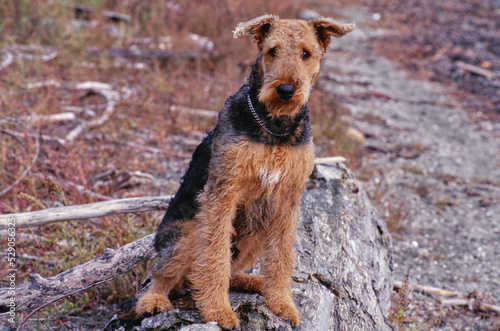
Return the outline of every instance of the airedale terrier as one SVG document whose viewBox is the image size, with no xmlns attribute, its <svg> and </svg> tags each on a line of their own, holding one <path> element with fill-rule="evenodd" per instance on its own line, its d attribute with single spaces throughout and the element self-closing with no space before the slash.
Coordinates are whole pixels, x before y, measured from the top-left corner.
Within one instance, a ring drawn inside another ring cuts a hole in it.
<svg viewBox="0 0 500 331">
<path fill-rule="evenodd" d="M 292 299 L 291 288 L 294 259 L 293 247 L 299 209 L 300 196 L 313 169 L 314 148 L 311 135 L 307 103 L 320 70 L 320 62 L 328 47 L 331 36 L 340 37 L 354 29 L 354 24 L 341 24 L 329 18 L 320 18 L 312 20 L 282 20 L 274 15 L 264 15 L 237 26 L 233 36 L 249 35 L 253 37 L 260 51 L 246 83 L 239 91 L 228 99 L 220 113 L 215 127 L 195 150 L 189 167 L 181 181 L 181 186 L 169 206 L 155 236 L 155 245 L 160 257 L 152 273 L 150 288 L 139 297 L 128 312 L 119 313 L 120 318 L 141 318 L 145 314 L 174 309 L 168 294 L 185 287 L 189 287 L 205 321 L 217 321 L 222 328 L 239 327 L 239 319 L 231 308 L 228 293 L 231 288 L 261 293 L 270 310 L 295 325 L 300 324 L 300 315 Z M 261 257 L 261 275 L 252 275 L 245 273 Z"/>
</svg>

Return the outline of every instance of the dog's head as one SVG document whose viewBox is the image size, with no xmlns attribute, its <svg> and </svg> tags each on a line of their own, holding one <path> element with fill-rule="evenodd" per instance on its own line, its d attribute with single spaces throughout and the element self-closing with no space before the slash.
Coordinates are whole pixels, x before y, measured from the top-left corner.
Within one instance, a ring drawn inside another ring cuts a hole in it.
<svg viewBox="0 0 500 331">
<path fill-rule="evenodd" d="M 308 21 L 304 20 L 281 20 L 275 15 L 265 15 L 247 22 L 241 23 L 237 26 L 234 32 L 234 37 L 245 35 L 253 36 L 260 52 L 260 63 L 259 67 L 262 86 L 259 95 L 259 101 L 266 105 L 272 116 L 289 115 L 294 115 L 306 104 L 310 96 L 313 85 L 319 74 L 320 68 L 320 62 L 330 43 L 331 36 L 340 37 L 355 29 L 355 24 L 341 24 L 329 18 L 319 18 Z"/>
</svg>

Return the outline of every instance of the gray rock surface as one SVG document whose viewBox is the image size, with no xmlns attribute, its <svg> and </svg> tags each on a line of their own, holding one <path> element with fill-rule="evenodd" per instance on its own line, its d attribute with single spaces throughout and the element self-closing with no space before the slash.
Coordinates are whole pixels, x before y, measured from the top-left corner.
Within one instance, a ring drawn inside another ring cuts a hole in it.
<svg viewBox="0 0 500 331">
<path fill-rule="evenodd" d="M 302 317 L 302 324 L 295 330 L 392 330 L 385 317 L 390 306 L 390 298 L 392 291 L 392 262 L 391 239 L 384 224 L 357 180 L 343 165 L 333 166 L 318 165 L 303 195 L 296 249 L 297 258 L 293 289 L 294 298 Z M 221 330 L 215 323 L 203 324 L 201 317 L 196 309 L 183 308 L 174 310 L 144 319 L 141 324 L 135 326 L 123 324 L 115 319 L 103 330 Z M 242 330 L 291 330 L 290 324 L 270 312 L 259 294 L 232 293 L 230 295 L 232 307 L 241 319 Z"/>
</svg>

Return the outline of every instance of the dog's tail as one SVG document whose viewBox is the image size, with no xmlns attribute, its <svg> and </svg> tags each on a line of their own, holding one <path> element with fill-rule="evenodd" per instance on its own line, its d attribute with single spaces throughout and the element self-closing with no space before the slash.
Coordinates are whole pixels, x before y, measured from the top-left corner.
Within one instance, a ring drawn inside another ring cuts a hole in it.
<svg viewBox="0 0 500 331">
<path fill-rule="evenodd" d="M 116 312 L 118 318 L 122 320 L 130 321 L 139 320 L 143 318 L 144 316 L 137 314 L 136 309 L 135 310 L 137 303 L 138 299 L 135 297 L 123 301 L 118 308 L 115 308 L 115 314 Z"/>
</svg>

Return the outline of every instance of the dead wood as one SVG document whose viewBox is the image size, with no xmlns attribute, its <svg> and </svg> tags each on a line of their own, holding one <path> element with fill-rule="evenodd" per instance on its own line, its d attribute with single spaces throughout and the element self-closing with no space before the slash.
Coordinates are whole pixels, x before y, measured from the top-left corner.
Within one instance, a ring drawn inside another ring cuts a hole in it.
<svg viewBox="0 0 500 331">
<path fill-rule="evenodd" d="M 497 75 L 493 72 L 483 68 L 473 65 L 465 63 L 461 61 L 457 61 L 458 62 L 455 62 L 456 66 L 463 70 L 482 76 L 488 79 L 494 79 Z"/>
<path fill-rule="evenodd" d="M 126 272 L 137 265 L 149 259 L 154 258 L 157 254 L 153 246 L 154 233 L 137 240 L 117 249 L 106 248 L 101 256 L 82 265 L 71 268 L 57 275 L 45 278 L 37 274 L 30 275 L 30 282 L 16 286 L 16 312 L 31 310 L 44 306 L 45 304 L 54 302 L 67 296 L 78 292 L 100 283 L 111 280 L 117 276 Z M 9 311 L 8 304 L 10 301 L 9 287 L 0 288 L 0 311 Z"/>
<path fill-rule="evenodd" d="M 486 303 L 482 301 L 472 297 L 473 298 L 464 298 L 446 299 L 440 301 L 442 305 L 447 306 L 463 306 L 467 307 L 470 311 L 474 311 L 493 312 L 500 316 L 500 306 Z"/>
<path fill-rule="evenodd" d="M 54 80 L 45 81 L 28 84 L 26 88 L 31 89 L 51 86 L 56 87 L 79 90 L 85 90 L 102 96 L 107 102 L 104 110 L 100 117 L 90 121 L 81 120 L 79 124 L 74 129 L 68 133 L 64 139 L 59 139 L 58 142 L 64 145 L 65 144 L 74 141 L 83 131 L 100 126 L 106 122 L 113 113 L 115 109 L 115 106 L 119 99 L 119 93 L 113 90 L 112 86 L 108 84 L 99 82 L 89 81 L 77 83 L 69 82 L 61 82 Z M 62 113 L 40 118 L 51 121 L 55 121 L 63 119 L 77 119 L 74 114 Z"/>
<path fill-rule="evenodd" d="M 422 293 L 423 294 L 429 295 L 434 294 L 439 296 L 452 297 L 458 296 L 462 293 L 459 292 L 446 290 L 434 287 L 419 284 L 413 283 L 406 283 L 406 285 L 410 290 Z M 394 281 L 393 285 L 395 290 L 400 290 L 403 286 L 403 282 L 401 281 Z"/>
<path fill-rule="evenodd" d="M 16 228 L 23 228 L 37 226 L 52 223 L 73 220 L 80 220 L 98 217 L 129 213 L 134 213 L 152 211 L 166 210 L 171 196 L 160 196 L 156 197 L 148 197 L 120 199 L 89 204 L 63 207 L 53 208 L 33 212 L 12 214 L 0 215 L 0 229 L 7 228 L 8 220 L 14 218 L 16 223 Z"/>
<path fill-rule="evenodd" d="M 84 82 L 76 84 L 74 88 L 80 90 L 88 90 L 102 96 L 106 99 L 107 103 L 106 108 L 101 116 L 94 120 L 88 122 L 84 121 L 81 123 L 66 136 L 65 141 L 70 142 L 77 138 L 76 137 L 86 129 L 91 129 L 99 126 L 106 122 L 114 111 L 116 103 L 119 99 L 119 94 L 115 91 L 113 91 L 112 87 L 108 84 L 97 82 Z"/>
<path fill-rule="evenodd" d="M 471 311 L 493 312 L 500 315 L 500 306 L 495 304 L 484 302 L 483 296 L 477 292 L 473 292 L 468 295 L 466 295 L 460 292 L 447 290 L 430 286 L 414 283 L 406 283 L 406 285 L 409 290 L 418 292 L 430 296 L 434 295 L 436 296 L 447 297 L 450 299 L 437 299 L 444 306 L 465 306 Z M 393 285 L 395 290 L 400 290 L 404 285 L 402 281 L 394 281 Z"/>
</svg>

